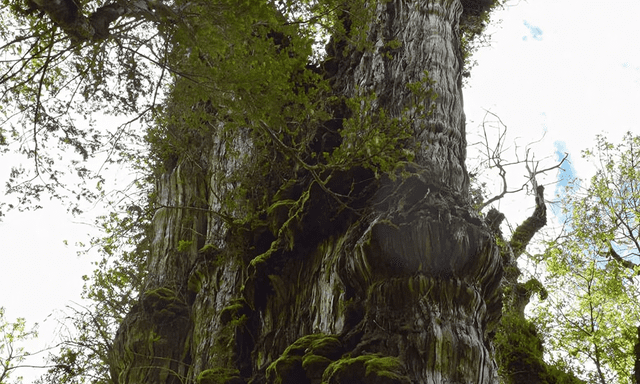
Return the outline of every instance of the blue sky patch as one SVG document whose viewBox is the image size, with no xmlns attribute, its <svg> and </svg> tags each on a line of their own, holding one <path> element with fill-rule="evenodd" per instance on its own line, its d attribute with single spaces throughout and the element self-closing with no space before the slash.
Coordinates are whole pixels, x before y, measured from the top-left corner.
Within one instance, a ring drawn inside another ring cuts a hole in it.
<svg viewBox="0 0 640 384">
<path fill-rule="evenodd" d="M 555 186 L 555 194 L 564 199 L 566 192 L 566 188 L 576 177 L 575 169 L 571 163 L 572 157 L 570 153 L 569 155 L 559 170 L 557 178 L 557 183 Z M 563 141 L 556 141 L 554 142 L 556 161 L 560 162 L 562 160 L 567 152 L 566 143 Z M 550 207 L 553 213 L 562 221 L 565 219 L 565 215 L 562 214 L 560 210 L 560 206 L 556 204 L 551 204 Z M 573 183 L 580 183 L 577 180 Z"/>
<path fill-rule="evenodd" d="M 563 164 L 558 174 L 558 181 L 556 191 L 562 195 L 564 193 L 564 189 L 569 183 L 569 182 L 575 178 L 575 170 L 571 163 L 571 155 L 569 154 L 568 158 Z M 562 160 L 567 152 L 566 145 L 564 141 L 555 141 L 554 143 L 556 159 L 558 162 Z"/>
<path fill-rule="evenodd" d="M 530 33 L 532 38 L 536 40 L 541 41 L 543 32 L 539 27 L 531 25 L 525 19 L 524 24 L 526 26 Z M 529 36 L 523 36 L 523 41 L 527 41 L 528 37 Z"/>
</svg>

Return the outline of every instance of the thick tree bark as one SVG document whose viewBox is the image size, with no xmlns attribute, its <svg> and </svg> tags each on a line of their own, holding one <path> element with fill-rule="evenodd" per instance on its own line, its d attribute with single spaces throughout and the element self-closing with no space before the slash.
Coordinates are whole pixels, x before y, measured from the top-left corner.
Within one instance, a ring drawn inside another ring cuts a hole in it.
<svg viewBox="0 0 640 384">
<path fill-rule="evenodd" d="M 412 107 L 412 94 L 407 85 L 424 79 L 425 71 L 435 83 L 435 90 L 438 95 L 434 115 L 425 120 L 412 109 L 404 113 L 412 118 L 416 137 L 421 145 L 416 161 L 430 171 L 434 182 L 442 183 L 457 193 L 465 193 L 468 186 L 468 177 L 464 168 L 466 149 L 465 122 L 462 99 L 461 80 L 462 60 L 461 56 L 458 23 L 463 8 L 458 1 L 433 1 L 423 2 L 391 1 L 378 4 L 368 37 L 374 48 L 371 52 L 355 52 L 342 63 L 334 88 L 339 93 L 346 95 L 365 94 L 373 90 L 378 98 L 378 105 L 396 116 L 402 114 L 404 109 Z M 398 40 L 402 45 L 395 49 L 387 49 L 388 42 Z"/>
<path fill-rule="evenodd" d="M 161 208 L 153 218 L 154 237 L 145 294 L 120 327 L 111 357 L 114 383 L 321 383 L 490 383 L 498 381 L 491 337 L 500 316 L 502 267 L 494 236 L 473 211 L 468 198 L 468 177 L 465 168 L 465 128 L 461 89 L 461 59 L 458 26 L 462 8 L 459 0 L 406 1 L 395 0 L 378 3 L 367 35 L 374 51 L 351 50 L 333 63 L 332 84 L 335 95 L 353 96 L 375 91 L 377 105 L 396 117 L 408 113 L 419 145 L 416 161 L 405 168 L 406 177 L 369 180 L 357 203 L 360 214 L 338 206 L 325 190 L 312 183 L 303 209 L 284 223 L 276 208 L 253 227 L 234 227 L 215 214 L 234 185 L 221 184 L 218 175 L 252 165 L 237 163 L 227 151 L 235 148 L 249 154 L 253 151 L 249 141 L 235 140 L 227 147 L 222 133 L 212 141 L 217 144 L 198 160 L 200 167 L 178 160 L 176 166 L 161 178 L 157 187 Z M 425 69 L 434 82 L 438 95 L 435 111 L 430 117 L 414 113 L 407 84 L 422 80 Z M 366 171 L 355 169 L 334 175 L 327 187 L 338 193 L 371 177 Z M 396 39 L 402 44 L 387 55 L 386 42 Z M 297 199 L 296 183 L 280 191 Z M 269 258 L 254 259 L 266 252 Z"/>
</svg>

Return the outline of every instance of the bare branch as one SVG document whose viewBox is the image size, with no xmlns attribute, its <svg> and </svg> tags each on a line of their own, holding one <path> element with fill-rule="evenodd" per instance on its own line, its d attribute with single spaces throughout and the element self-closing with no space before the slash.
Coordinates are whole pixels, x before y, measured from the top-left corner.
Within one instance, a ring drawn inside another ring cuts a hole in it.
<svg viewBox="0 0 640 384">
<path fill-rule="evenodd" d="M 530 148 L 526 149 L 524 159 L 520 159 L 516 146 L 516 161 L 507 163 L 504 159 L 503 154 L 506 150 L 504 147 L 506 135 L 507 127 L 497 115 L 487 110 L 482 124 L 483 138 L 483 143 L 475 143 L 484 146 L 481 152 L 484 158 L 481 164 L 485 164 L 486 168 L 497 168 L 499 177 L 502 185 L 501 191 L 496 195 L 480 204 L 478 208 L 480 210 L 493 203 L 501 199 L 506 195 L 523 191 L 531 184 L 536 195 L 538 186 L 536 177 L 550 171 L 561 168 L 562 164 L 569 158 L 567 153 L 557 164 L 543 169 L 538 169 L 540 165 L 540 161 L 535 160 Z M 509 189 L 507 178 L 507 167 L 524 163 L 528 174 L 526 180 L 518 187 L 514 189 Z M 489 136 L 487 132 L 487 115 L 491 115 L 497 119 L 498 127 L 498 139 L 495 145 L 491 145 L 489 141 Z"/>
</svg>

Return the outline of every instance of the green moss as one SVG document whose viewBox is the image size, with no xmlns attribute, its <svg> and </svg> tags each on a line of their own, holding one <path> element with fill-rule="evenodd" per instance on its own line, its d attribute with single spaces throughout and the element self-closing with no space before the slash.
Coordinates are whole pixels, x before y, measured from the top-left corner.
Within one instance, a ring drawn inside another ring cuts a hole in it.
<svg viewBox="0 0 640 384">
<path fill-rule="evenodd" d="M 333 336 L 326 336 L 326 337 L 315 339 L 311 344 L 309 348 L 309 353 L 321 356 L 333 360 L 339 358 L 343 353 L 343 346 L 341 341 L 337 337 Z"/>
<path fill-rule="evenodd" d="M 238 369 L 224 368 L 215 368 L 213 369 L 209 369 L 204 371 L 199 374 L 196 380 L 196 384 L 225 384 L 230 382 L 234 380 L 239 380 L 240 378 Z"/>
<path fill-rule="evenodd" d="M 215 374 L 222 378 L 229 376 L 235 380 L 231 381 L 225 381 L 225 383 L 245 383 L 244 379 L 238 377 L 234 377 L 238 361 L 243 361 L 246 357 L 242 354 L 241 345 L 245 336 L 247 335 L 246 324 L 249 318 L 250 310 L 243 298 L 238 298 L 230 301 L 229 305 L 220 310 L 218 314 L 222 326 L 215 331 L 214 334 L 209 336 L 213 341 L 208 353 L 212 358 L 209 362 L 210 366 L 219 367 L 207 374 L 211 376 Z M 216 381 L 209 381 L 205 383 L 212 383 Z M 225 372 L 230 374 L 225 376 Z"/>
<path fill-rule="evenodd" d="M 524 288 L 529 292 L 534 292 L 538 293 L 541 300 L 545 300 L 548 296 L 548 292 L 542 284 L 538 279 L 533 278 L 529 280 L 524 284 Z"/>
<path fill-rule="evenodd" d="M 398 358 L 386 356 L 387 357 L 376 357 L 365 360 L 365 377 L 374 374 L 380 376 L 395 378 L 400 377 L 394 371 L 399 370 L 402 366 Z"/>
<path fill-rule="evenodd" d="M 335 360 L 339 358 L 344 352 L 344 348 L 338 337 L 332 335 L 318 334 L 312 334 L 301 337 L 289 346 L 277 360 L 270 364 L 266 371 L 267 378 L 267 382 L 276 384 L 289 383 L 299 383 L 306 382 L 310 380 L 317 381 L 321 378 L 326 368 Z"/>
<path fill-rule="evenodd" d="M 295 245 L 295 239 L 298 228 L 298 224 L 302 222 L 308 200 L 309 200 L 311 185 L 299 195 L 301 196 L 296 200 L 288 199 L 278 200 L 272 203 L 266 210 L 269 217 L 267 226 L 270 230 L 278 239 L 273 241 L 269 250 L 257 256 L 251 260 L 250 264 L 255 270 L 265 263 L 273 253 L 279 250 L 292 250 Z"/>
<path fill-rule="evenodd" d="M 231 301 L 230 305 L 224 308 L 220 312 L 220 321 L 222 325 L 226 326 L 233 328 L 245 325 L 248 318 L 247 313 L 248 315 L 249 310 L 248 306 L 244 298 L 239 298 Z"/>
<path fill-rule="evenodd" d="M 302 366 L 307 372 L 310 368 L 314 368 L 318 366 L 324 366 L 322 372 L 333 361 L 325 357 L 313 354 L 306 354 L 302 359 Z"/>
<path fill-rule="evenodd" d="M 269 249 L 265 252 L 255 257 L 250 261 L 250 265 L 254 270 L 258 270 L 260 268 L 264 266 L 267 261 L 271 256 L 274 253 L 280 249 L 280 241 L 276 240 L 277 241 L 273 241 Z"/>
<path fill-rule="evenodd" d="M 517 314 L 508 312 L 502 318 L 499 331 L 496 336 L 496 359 L 499 366 L 499 373 L 505 383 L 512 384 L 523 382 L 534 382 L 542 384 L 574 384 L 583 383 L 572 374 L 563 371 L 554 366 L 547 364 L 543 359 L 544 350 L 542 340 L 534 324 Z"/>
<path fill-rule="evenodd" d="M 215 254 L 215 253 L 220 250 L 214 245 L 212 244 L 205 244 L 199 251 L 199 253 L 208 254 Z"/>
<path fill-rule="evenodd" d="M 375 355 L 363 355 L 355 357 L 346 357 L 330 364 L 325 371 L 322 380 L 323 383 L 331 382 L 350 382 L 373 383 L 402 383 L 410 384 L 411 382 L 407 376 L 403 375 L 404 367 L 397 357 Z"/>
<path fill-rule="evenodd" d="M 268 216 L 269 227 L 272 232 L 276 234 L 283 223 L 287 221 L 289 214 L 290 210 L 296 206 L 297 202 L 296 200 L 288 199 L 281 200 L 277 200 L 267 208 L 266 212 Z"/>
<path fill-rule="evenodd" d="M 194 241 L 180 240 L 178 244 L 177 250 L 180 252 L 187 252 L 192 246 Z"/>
<path fill-rule="evenodd" d="M 283 356 L 290 355 L 296 355 L 301 356 L 307 353 L 311 353 L 326 357 L 335 359 L 342 354 L 342 345 L 337 336 L 321 334 L 310 334 L 302 337 L 297 340 L 287 348 L 283 354 Z"/>
<path fill-rule="evenodd" d="M 233 317 L 240 309 L 244 307 L 243 301 L 239 300 L 234 300 L 233 303 L 222 309 L 220 313 L 221 317 L 230 316 L 228 317 Z"/>
<path fill-rule="evenodd" d="M 355 302 L 354 298 L 350 298 L 346 300 L 341 300 L 338 302 L 339 312 L 342 314 L 346 314 L 346 312 L 350 310 L 355 304 Z"/>
<path fill-rule="evenodd" d="M 235 298 L 230 300 L 228 305 L 224 308 L 222 309 L 221 313 L 226 312 L 231 312 L 236 313 L 242 308 L 247 307 L 247 303 L 245 299 L 242 297 L 238 297 L 240 298 Z"/>
<path fill-rule="evenodd" d="M 302 367 L 305 372 L 307 378 L 314 382 L 319 382 L 321 379 L 325 370 L 333 361 L 323 356 L 312 354 L 306 354 L 302 359 Z"/>
<path fill-rule="evenodd" d="M 147 298 L 154 298 L 160 300 L 168 301 L 172 301 L 176 299 L 176 295 L 174 291 L 168 288 L 164 287 L 159 287 L 161 288 L 158 288 L 146 291 L 144 294 Z"/>
<path fill-rule="evenodd" d="M 302 377 L 306 376 L 302 367 L 302 357 L 298 355 L 283 355 L 271 364 L 269 366 L 266 371 L 267 382 L 276 384 L 291 383 L 295 382 L 296 380 L 301 381 Z"/>
<path fill-rule="evenodd" d="M 143 306 L 148 313 L 153 313 L 155 317 L 173 318 L 177 316 L 184 315 L 187 309 L 183 300 L 178 297 L 172 289 L 165 287 L 161 287 L 155 289 L 149 290 L 144 293 L 142 301 Z"/>
<path fill-rule="evenodd" d="M 190 292 L 197 293 L 201 291 L 203 280 L 204 282 L 205 277 L 204 273 L 201 271 L 197 270 L 189 276 L 188 280 L 187 287 Z"/>
<path fill-rule="evenodd" d="M 461 32 L 461 46 L 464 62 L 464 72 L 468 77 L 468 72 L 472 66 L 470 59 L 471 55 L 476 51 L 479 45 L 478 40 L 483 34 L 490 21 L 490 16 L 494 8 L 505 2 L 502 0 L 462 0 L 463 9 L 463 13 L 460 19 L 459 27 Z"/>
</svg>

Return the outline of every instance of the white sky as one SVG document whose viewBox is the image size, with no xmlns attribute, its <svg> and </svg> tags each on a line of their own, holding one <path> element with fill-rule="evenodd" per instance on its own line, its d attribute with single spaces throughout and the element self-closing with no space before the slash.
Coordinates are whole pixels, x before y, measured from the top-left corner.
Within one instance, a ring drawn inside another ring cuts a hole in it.
<svg viewBox="0 0 640 384">
<path fill-rule="evenodd" d="M 468 138 L 470 144 L 478 139 L 475 135 L 486 109 L 498 115 L 508 128 L 506 146 L 513 149 L 516 142 L 521 148 L 519 154 L 523 157 L 525 144 L 545 138 L 531 148 L 537 159 L 552 157 L 542 164 L 553 165 L 555 147 L 559 147 L 570 154 L 571 164 L 577 177 L 589 177 L 594 169 L 580 157 L 581 150 L 594 146 L 596 134 L 605 134 L 612 142 L 619 142 L 626 131 L 638 131 L 635 112 L 640 104 L 640 29 L 637 21 L 640 11 L 640 1 L 611 0 L 605 3 L 593 0 L 531 0 L 495 13 L 492 20 L 503 20 L 488 30 L 492 35 L 492 47 L 482 49 L 474 56 L 479 65 L 472 70 L 469 86 L 464 91 Z M 534 205 L 533 199 L 519 194 L 504 200 L 500 207 L 512 222 L 519 223 L 529 215 Z M 512 175 L 518 182 L 524 178 L 525 169 L 514 170 Z M 547 198 L 553 198 L 553 187 L 546 189 Z M 514 150 L 507 152 L 513 161 Z"/>
<path fill-rule="evenodd" d="M 595 134 L 606 133 L 611 141 L 617 142 L 627 130 L 638 132 L 635 111 L 640 104 L 640 1 L 610 0 L 606 2 L 593 0 L 530 0 L 494 13 L 493 20 L 503 20 L 499 25 L 491 27 L 492 47 L 483 49 L 474 56 L 479 65 L 472 70 L 471 77 L 464 93 L 470 143 L 477 140 L 477 128 L 487 109 L 498 115 L 508 127 L 507 147 L 514 148 L 514 139 L 521 148 L 547 134 L 542 141 L 533 147 L 536 158 L 550 157 L 546 164 L 552 165 L 557 143 L 561 143 L 570 154 L 573 168 L 579 177 L 589 176 L 592 168 L 580 158 L 580 151 L 595 144 Z M 82 284 L 81 275 L 91 273 L 90 260 L 76 257 L 76 248 L 63 245 L 63 240 L 88 242 L 91 218 L 71 218 L 62 207 L 53 204 L 35 213 L 10 213 L 0 225 L 0 306 L 6 307 L 6 318 L 26 317 L 29 324 L 40 323 L 50 314 L 79 299 Z M 518 194 L 502 202 L 500 207 L 510 221 L 517 224 L 529 215 L 534 205 L 531 197 Z M 52 341 L 51 327 L 55 325 L 50 319 L 41 328 L 41 345 Z M 27 384 L 38 372 L 21 371 Z M 522 168 L 509 175 L 521 181 L 525 174 Z M 4 185 L 7 172 L 1 172 L 0 184 Z"/>
</svg>

